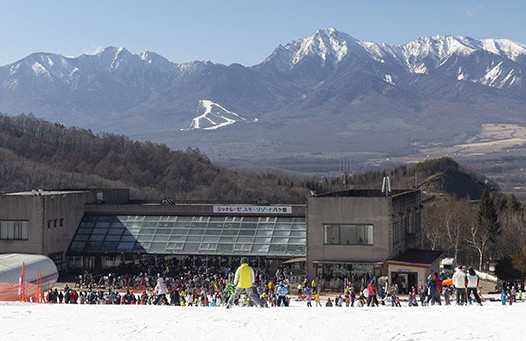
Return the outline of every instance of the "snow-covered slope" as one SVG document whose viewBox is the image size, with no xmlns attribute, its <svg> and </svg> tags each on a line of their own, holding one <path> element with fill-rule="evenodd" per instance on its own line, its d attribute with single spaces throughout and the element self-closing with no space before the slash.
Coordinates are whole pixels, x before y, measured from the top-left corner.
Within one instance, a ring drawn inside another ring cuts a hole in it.
<svg viewBox="0 0 526 341">
<path fill-rule="evenodd" d="M 237 122 L 246 121 L 246 119 L 237 114 L 226 109 L 220 105 L 209 100 L 200 100 L 196 112 L 199 116 L 194 117 L 191 122 L 189 128 L 180 130 L 215 130 L 233 124 Z"/>
<path fill-rule="evenodd" d="M 402 307 L 381 306 L 376 308 L 336 307 L 306 307 L 304 302 L 293 302 L 295 306 L 278 308 L 248 308 L 236 307 L 228 310 L 223 307 L 185 307 L 138 305 L 104 305 L 0 303 L 0 324 L 2 340 L 131 340 L 152 339 L 159 340 L 245 340 L 250 341 L 267 340 L 401 340 L 521 340 L 524 334 L 523 328 L 526 317 L 526 304 L 519 303 L 504 307 L 498 303 L 487 303 L 483 306 L 444 306 L 408 307 L 404 301 Z"/>
</svg>

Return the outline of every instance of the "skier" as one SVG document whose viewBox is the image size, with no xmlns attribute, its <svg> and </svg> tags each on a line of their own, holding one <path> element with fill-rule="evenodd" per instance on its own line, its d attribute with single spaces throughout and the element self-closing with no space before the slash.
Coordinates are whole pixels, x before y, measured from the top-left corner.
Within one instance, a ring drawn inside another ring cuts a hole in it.
<svg viewBox="0 0 526 341">
<path fill-rule="evenodd" d="M 248 264 L 248 260 L 246 257 L 242 257 L 240 266 L 237 270 L 235 274 L 234 284 L 237 285 L 233 295 L 231 296 L 226 308 L 230 308 L 233 303 L 237 300 L 242 293 L 245 293 L 254 304 L 259 307 L 263 307 L 259 300 L 255 295 L 252 289 L 253 284 L 255 279 L 254 272 Z"/>
<path fill-rule="evenodd" d="M 462 266 L 459 265 L 456 270 L 453 276 L 453 285 L 455 286 L 457 293 L 457 305 L 463 305 L 466 300 L 466 291 L 465 287 L 466 275 L 462 270 Z"/>
<path fill-rule="evenodd" d="M 472 291 L 474 295 L 474 296 L 478 303 L 478 305 L 482 305 L 481 300 L 478 294 L 477 289 L 479 282 L 479 278 L 476 274 L 473 268 L 469 268 L 469 273 L 467 277 L 467 297 L 471 298 L 470 297 Z"/>
</svg>

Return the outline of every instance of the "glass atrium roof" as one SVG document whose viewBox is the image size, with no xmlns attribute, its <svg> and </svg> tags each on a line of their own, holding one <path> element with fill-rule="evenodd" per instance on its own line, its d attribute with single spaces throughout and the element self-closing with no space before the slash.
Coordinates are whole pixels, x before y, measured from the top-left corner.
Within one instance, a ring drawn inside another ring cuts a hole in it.
<svg viewBox="0 0 526 341">
<path fill-rule="evenodd" d="M 306 223 L 304 217 L 268 217 L 210 216 L 123 216 L 85 215 L 82 220 L 70 246 L 69 252 L 76 253 L 136 253 L 194 255 L 231 255 L 297 257 L 306 255 Z"/>
</svg>

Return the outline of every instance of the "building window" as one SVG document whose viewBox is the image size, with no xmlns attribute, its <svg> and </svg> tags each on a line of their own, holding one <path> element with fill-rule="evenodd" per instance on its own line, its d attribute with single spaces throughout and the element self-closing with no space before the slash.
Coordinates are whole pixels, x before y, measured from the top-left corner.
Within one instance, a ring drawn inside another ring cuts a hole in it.
<svg viewBox="0 0 526 341">
<path fill-rule="evenodd" d="M 373 245 L 373 225 L 329 224 L 331 225 L 324 225 L 324 244 L 333 245 Z"/>
<path fill-rule="evenodd" d="M 51 220 L 48 220 L 47 225 L 48 228 L 51 228 Z"/>
<path fill-rule="evenodd" d="M 28 221 L 0 221 L 0 240 L 28 240 Z"/>
<path fill-rule="evenodd" d="M 58 227 L 57 226 L 57 219 L 55 219 L 54 222 L 54 228 Z"/>
<path fill-rule="evenodd" d="M 64 218 L 61 218 L 60 221 L 60 227 L 63 227 Z"/>
</svg>

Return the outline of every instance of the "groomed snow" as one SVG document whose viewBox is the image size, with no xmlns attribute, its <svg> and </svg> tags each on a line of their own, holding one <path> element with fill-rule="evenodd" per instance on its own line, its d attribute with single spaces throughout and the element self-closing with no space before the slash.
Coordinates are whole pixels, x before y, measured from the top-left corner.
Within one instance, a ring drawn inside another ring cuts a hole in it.
<svg viewBox="0 0 526 341">
<path fill-rule="evenodd" d="M 526 318 L 526 304 L 518 303 L 511 306 L 503 306 L 499 303 L 487 303 L 483 306 L 442 306 L 393 308 L 387 305 L 376 308 L 314 308 L 306 308 L 305 303 L 293 302 L 293 306 L 285 308 L 251 308 L 235 307 L 229 310 L 222 307 L 189 307 L 117 305 L 79 305 L 0 303 L 0 334 L 2 340 L 146 340 L 264 340 L 380 340 L 521 340 L 524 336 L 524 322 Z"/>
</svg>

